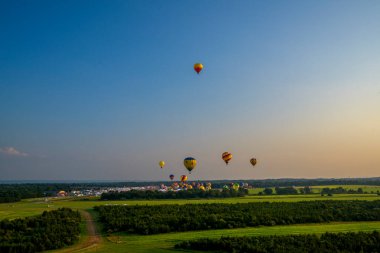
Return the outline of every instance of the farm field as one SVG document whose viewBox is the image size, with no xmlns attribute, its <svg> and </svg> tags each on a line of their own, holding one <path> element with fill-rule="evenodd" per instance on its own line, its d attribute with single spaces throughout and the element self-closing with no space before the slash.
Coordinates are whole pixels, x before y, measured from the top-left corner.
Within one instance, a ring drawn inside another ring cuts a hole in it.
<svg viewBox="0 0 380 253">
<path fill-rule="evenodd" d="M 276 195 L 262 196 L 254 195 L 237 198 L 213 199 L 193 199 L 153 200 L 133 200 L 111 201 L 89 200 L 83 200 L 71 198 L 51 198 L 46 202 L 42 199 L 29 199 L 14 203 L 4 203 L 0 204 L 0 219 L 11 219 L 39 214 L 46 210 L 50 210 L 62 207 L 66 207 L 74 209 L 90 209 L 97 205 L 150 205 L 173 204 L 195 204 L 218 203 L 237 203 L 260 202 L 266 201 L 271 202 L 279 202 L 283 201 L 288 202 L 324 200 L 376 200 L 380 198 L 377 194 L 336 194 L 332 197 L 316 195 Z"/>
<path fill-rule="evenodd" d="M 140 253 L 155 252 L 159 253 L 180 252 L 184 252 L 181 250 L 174 250 L 173 248 L 176 243 L 185 240 L 197 239 L 206 237 L 213 238 L 218 238 L 222 236 L 248 236 L 271 235 L 304 234 L 314 233 L 318 234 L 326 232 L 346 232 L 369 231 L 380 230 L 380 222 L 351 222 L 347 223 L 312 224 L 300 225 L 277 226 L 267 227 L 248 228 L 236 229 L 227 229 L 189 232 L 149 235 L 130 235 L 123 233 L 119 233 L 106 236 L 104 242 L 96 247 L 80 252 L 133 252 Z M 55 253 L 64 252 L 61 250 L 56 250 Z M 199 251 L 185 251 L 188 252 L 201 252 Z"/>
<path fill-rule="evenodd" d="M 79 242 L 73 246 L 59 250 L 49 251 L 54 253 L 77 252 L 157 252 L 175 252 L 174 245 L 182 240 L 188 240 L 209 237 L 217 238 L 223 236 L 247 236 L 270 235 L 301 234 L 311 233 L 338 232 L 350 232 L 380 230 L 380 221 L 372 222 L 352 222 L 296 225 L 261 227 L 254 227 L 234 229 L 227 229 L 173 233 L 150 235 L 135 235 L 124 233 L 116 233 L 108 235 L 100 233 L 100 224 L 96 222 L 97 232 L 101 235 L 101 239 L 89 246 L 89 238 L 86 229 L 86 220 L 82 220 L 82 232 Z M 134 200 L 112 201 L 101 201 L 96 198 L 84 200 L 73 198 L 49 198 L 46 202 L 44 198 L 34 199 L 27 199 L 20 202 L 0 204 L 0 219 L 6 218 L 11 219 L 35 215 L 39 214 L 45 210 L 50 210 L 62 207 L 68 207 L 83 213 L 89 212 L 96 221 L 97 214 L 93 209 L 94 206 L 101 205 L 149 205 L 172 204 L 186 204 L 227 203 L 270 202 L 289 202 L 323 200 L 379 200 L 380 198 L 377 194 L 336 194 L 330 197 L 325 196 L 323 197 L 318 194 L 312 194 L 310 195 L 271 195 L 267 196 L 251 195 L 245 197 L 220 199 L 195 199 L 185 200 L 181 199 L 165 200 Z"/>
</svg>

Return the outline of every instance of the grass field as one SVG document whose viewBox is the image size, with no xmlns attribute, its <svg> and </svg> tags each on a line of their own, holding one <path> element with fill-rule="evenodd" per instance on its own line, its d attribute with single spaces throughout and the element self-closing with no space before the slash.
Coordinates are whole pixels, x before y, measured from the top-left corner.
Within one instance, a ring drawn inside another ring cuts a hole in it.
<svg viewBox="0 0 380 253">
<path fill-rule="evenodd" d="M 106 236 L 104 234 L 100 244 L 88 249 L 77 251 L 74 252 L 150 252 L 164 253 L 177 252 L 172 248 L 176 243 L 182 240 L 187 240 L 205 237 L 236 236 L 250 236 L 261 235 L 315 233 L 332 232 L 366 231 L 380 230 L 380 221 L 376 222 L 359 222 L 341 223 L 296 225 L 265 227 L 231 229 L 187 232 L 163 234 L 143 236 L 141 235 L 130 235 L 123 233 Z M 62 207 L 67 207 L 78 210 L 85 210 L 89 212 L 96 218 L 97 213 L 92 208 L 97 205 L 149 205 L 172 204 L 183 204 L 192 203 L 196 204 L 217 203 L 233 203 L 264 202 L 262 201 L 275 202 L 282 201 L 287 202 L 325 200 L 379 200 L 380 198 L 377 194 L 336 194 L 330 197 L 325 196 L 323 197 L 318 194 L 312 194 L 310 195 L 273 195 L 267 196 L 251 195 L 239 198 L 213 199 L 171 200 L 137 200 L 115 201 L 102 201 L 95 199 L 87 200 L 83 200 L 72 198 L 49 198 L 47 202 L 43 199 L 30 199 L 15 203 L 6 203 L 0 204 L 0 219 L 8 218 L 11 219 L 39 214 L 46 210 L 50 210 Z M 85 222 L 83 222 L 80 242 L 78 244 L 82 243 L 86 238 Z M 72 252 L 71 250 L 79 247 L 78 245 L 64 249 L 52 251 L 58 253 Z M 353 189 L 361 187 L 364 189 L 370 189 L 374 191 L 380 187 L 350 186 L 344 186 Z M 321 189 L 326 186 L 317 186 L 314 190 Z"/>
<path fill-rule="evenodd" d="M 129 235 L 124 233 L 108 235 L 102 245 L 82 252 L 116 252 L 153 253 L 162 253 L 185 252 L 182 250 L 178 250 L 173 249 L 174 245 L 181 241 L 207 237 L 212 238 L 218 238 L 222 236 L 248 236 L 271 235 L 302 234 L 307 234 L 314 233 L 318 234 L 326 232 L 349 232 L 380 230 L 380 222 L 351 222 L 349 223 L 312 224 L 282 226 L 264 227 L 251 228 L 231 229 L 200 231 L 150 235 Z M 188 252 L 200 252 L 198 251 L 185 251 Z M 55 253 L 60 253 L 58 249 Z"/>
<path fill-rule="evenodd" d="M 331 199 L 332 200 L 373 200 L 380 199 L 380 196 L 373 194 L 337 194 L 331 197 L 316 195 L 282 195 L 260 196 L 249 196 L 238 198 L 214 199 L 201 199 L 179 200 L 137 200 L 115 201 L 102 201 L 96 200 L 86 201 L 82 201 L 70 198 L 52 198 L 47 202 L 42 199 L 29 199 L 14 203 L 6 203 L 0 204 L 0 219 L 8 218 L 10 219 L 40 214 L 41 212 L 62 207 L 67 207 L 75 209 L 90 209 L 97 205 L 114 204 L 125 205 L 123 204 L 132 205 L 148 205 L 171 204 L 185 204 L 192 203 L 196 204 L 213 203 L 236 203 L 259 202 L 265 201 L 272 202 L 282 201 L 289 202 L 302 201 L 325 200 Z"/>
<path fill-rule="evenodd" d="M 22 200 L 21 202 L 11 203 L 4 203 L 0 204 L 0 219 L 8 218 L 11 219 L 39 214 L 45 210 L 50 210 L 62 207 L 66 207 L 74 209 L 90 209 L 97 205 L 113 204 L 124 205 L 148 205 L 171 204 L 185 204 L 192 203 L 196 204 L 215 203 L 237 203 L 260 202 L 264 201 L 273 202 L 283 201 L 288 202 L 304 201 L 323 200 L 376 200 L 380 199 L 380 196 L 373 194 L 337 194 L 331 197 L 316 195 L 291 195 L 249 196 L 238 198 L 212 199 L 168 200 L 137 200 L 115 201 L 102 201 L 98 200 L 82 201 L 71 198 L 52 198 L 47 202 L 42 199 L 34 199 Z"/>
</svg>

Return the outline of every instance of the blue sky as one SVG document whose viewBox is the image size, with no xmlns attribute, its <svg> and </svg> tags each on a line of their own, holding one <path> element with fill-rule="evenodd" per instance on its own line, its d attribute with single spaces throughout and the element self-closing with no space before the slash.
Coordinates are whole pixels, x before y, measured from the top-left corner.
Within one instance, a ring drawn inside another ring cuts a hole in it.
<svg viewBox="0 0 380 253">
<path fill-rule="evenodd" d="M 0 178 L 5 179 L 78 179 L 156 180 L 166 179 L 169 174 L 185 174 L 182 159 L 190 155 L 197 158 L 199 164 L 192 175 L 193 179 L 308 177 L 338 177 L 379 176 L 380 152 L 380 1 L 198 1 L 182 1 L 0 1 Z M 227 168 L 220 157 L 223 151 L 231 151 L 234 157 Z M 199 76 L 192 69 L 194 62 L 203 62 L 204 69 Z M 158 160 L 165 160 L 167 164 L 163 173 L 158 166 Z M 255 169 L 248 164 L 251 157 L 259 159 Z"/>
</svg>

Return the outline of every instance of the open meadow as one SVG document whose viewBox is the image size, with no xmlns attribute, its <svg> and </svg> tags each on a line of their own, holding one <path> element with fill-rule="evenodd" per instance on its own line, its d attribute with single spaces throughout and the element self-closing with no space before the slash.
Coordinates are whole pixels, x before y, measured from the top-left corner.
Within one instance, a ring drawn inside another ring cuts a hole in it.
<svg viewBox="0 0 380 253">
<path fill-rule="evenodd" d="M 0 219 L 10 218 L 11 219 L 35 215 L 39 214 L 44 211 L 65 207 L 81 210 L 86 209 L 90 209 L 98 205 L 153 205 L 176 204 L 194 204 L 217 203 L 232 203 L 267 202 L 291 202 L 304 201 L 327 200 L 378 200 L 380 197 L 376 194 L 337 194 L 333 196 L 321 196 L 317 194 L 312 194 L 308 195 L 267 195 L 269 196 L 250 195 L 245 197 L 216 199 L 182 199 L 160 200 L 132 200 L 102 201 L 97 198 L 92 198 L 89 200 L 84 200 L 80 198 L 55 198 L 57 197 L 44 199 L 43 198 L 33 199 L 28 199 L 13 203 L 0 203 Z"/>
<path fill-rule="evenodd" d="M 237 203 L 262 202 L 290 202 L 324 200 L 366 200 L 371 201 L 380 199 L 377 194 L 336 194 L 332 196 L 322 196 L 319 194 L 312 194 L 308 195 L 268 195 L 270 196 L 250 195 L 245 197 L 218 199 L 191 199 L 155 200 L 132 200 L 110 201 L 102 201 L 97 198 L 84 199 L 78 198 L 43 198 L 22 200 L 21 202 L 0 204 L 0 219 L 12 219 L 41 214 L 44 210 L 51 210 L 63 207 L 68 207 L 91 215 L 95 221 L 93 224 L 96 228 L 98 238 L 95 243 L 91 243 L 88 232 L 86 229 L 86 219 L 82 220 L 80 241 L 73 246 L 51 252 L 146 252 L 176 252 L 174 245 L 179 242 L 185 240 L 197 239 L 206 237 L 213 238 L 218 238 L 222 236 L 247 236 L 270 235 L 303 234 L 331 232 L 351 232 L 380 230 L 380 221 L 341 222 L 337 222 L 314 224 L 303 224 L 280 226 L 265 226 L 214 230 L 171 233 L 148 235 L 139 235 L 122 232 L 107 234 L 101 229 L 101 224 L 96 222 L 98 214 L 93 208 L 94 206 L 105 205 L 142 205 L 189 204 L 222 203 L 232 204 Z"/>
<path fill-rule="evenodd" d="M 315 233 L 320 234 L 326 232 L 346 232 L 369 231 L 380 230 L 380 222 L 349 222 L 347 223 L 311 224 L 303 225 L 276 226 L 268 227 L 243 228 L 239 229 L 228 229 L 175 233 L 151 235 L 130 235 L 123 233 L 118 233 L 106 236 L 103 244 L 82 252 L 132 252 L 141 253 L 156 252 L 158 253 L 183 252 L 182 250 L 177 250 L 173 249 L 174 245 L 180 241 L 196 239 L 208 237 L 209 238 L 219 238 L 222 236 L 249 236 L 272 235 L 305 234 Z M 185 251 L 189 253 L 194 251 Z M 58 249 L 56 252 L 60 252 Z"/>
</svg>

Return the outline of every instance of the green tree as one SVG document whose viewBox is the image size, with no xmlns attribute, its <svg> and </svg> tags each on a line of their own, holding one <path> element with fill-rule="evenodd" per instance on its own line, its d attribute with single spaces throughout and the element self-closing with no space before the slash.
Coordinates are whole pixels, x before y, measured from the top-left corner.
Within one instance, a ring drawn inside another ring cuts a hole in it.
<svg viewBox="0 0 380 253">
<path fill-rule="evenodd" d="M 273 194 L 273 189 L 271 188 L 266 188 L 263 190 L 264 194 L 269 195 Z"/>
</svg>

